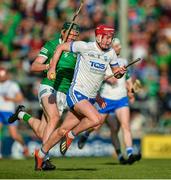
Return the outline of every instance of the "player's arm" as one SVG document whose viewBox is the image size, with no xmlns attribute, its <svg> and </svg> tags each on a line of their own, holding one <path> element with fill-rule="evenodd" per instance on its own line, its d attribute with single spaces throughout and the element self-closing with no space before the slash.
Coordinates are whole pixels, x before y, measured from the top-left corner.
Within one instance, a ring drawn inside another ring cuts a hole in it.
<svg viewBox="0 0 171 180">
<path fill-rule="evenodd" d="M 53 57 L 52 58 L 51 63 L 50 61 L 50 66 L 49 70 L 47 74 L 48 79 L 55 79 L 56 74 L 55 69 L 56 71 L 56 66 L 58 62 L 63 51 L 71 51 L 71 43 L 73 42 L 68 42 L 58 45 L 56 49 Z"/>
<path fill-rule="evenodd" d="M 135 99 L 133 88 L 133 84 L 131 76 L 130 78 L 126 80 L 126 84 L 127 92 L 129 99 L 131 103 L 134 103 Z"/>
<path fill-rule="evenodd" d="M 118 79 L 122 78 L 124 74 L 125 74 L 127 69 L 126 70 L 125 66 L 119 66 L 118 59 L 117 61 L 117 56 L 114 50 L 113 49 L 114 54 L 113 52 L 113 57 L 110 63 L 110 66 L 112 70 L 114 77 Z"/>
<path fill-rule="evenodd" d="M 14 97 L 10 97 L 6 96 L 3 98 L 7 101 L 11 101 L 15 103 L 21 103 L 24 99 L 23 94 L 21 92 L 17 92 L 19 93 L 16 93 Z"/>
<path fill-rule="evenodd" d="M 46 70 L 50 69 L 49 68 L 49 64 L 47 64 L 47 62 L 45 61 L 47 61 L 49 57 L 51 57 L 54 51 L 53 45 L 51 41 L 48 41 L 41 49 L 38 56 L 36 58 L 32 64 L 30 70 L 34 72 L 40 72 Z"/>
<path fill-rule="evenodd" d="M 34 61 L 31 66 L 30 71 L 35 72 L 40 72 L 46 70 L 50 69 L 49 68 L 49 64 L 44 64 L 44 62 L 45 62 L 47 58 L 43 56 L 38 56 Z"/>
</svg>

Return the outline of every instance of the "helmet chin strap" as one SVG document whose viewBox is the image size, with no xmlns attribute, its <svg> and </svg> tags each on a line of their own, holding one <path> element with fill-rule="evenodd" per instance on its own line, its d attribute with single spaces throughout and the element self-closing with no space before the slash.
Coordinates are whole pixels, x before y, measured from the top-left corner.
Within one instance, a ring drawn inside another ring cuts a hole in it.
<svg viewBox="0 0 171 180">
<path fill-rule="evenodd" d="M 102 40 L 102 35 L 101 35 L 97 38 L 96 36 L 96 42 L 100 48 L 101 48 L 100 44 Z"/>
<path fill-rule="evenodd" d="M 98 38 L 96 36 L 96 42 L 99 44 L 102 40 L 102 35 L 99 35 Z"/>
<path fill-rule="evenodd" d="M 102 48 L 100 44 L 102 41 L 103 35 L 100 35 L 97 39 L 96 37 L 96 42 L 98 45 L 102 50 L 106 50 L 110 49 L 110 47 L 108 48 Z"/>
</svg>

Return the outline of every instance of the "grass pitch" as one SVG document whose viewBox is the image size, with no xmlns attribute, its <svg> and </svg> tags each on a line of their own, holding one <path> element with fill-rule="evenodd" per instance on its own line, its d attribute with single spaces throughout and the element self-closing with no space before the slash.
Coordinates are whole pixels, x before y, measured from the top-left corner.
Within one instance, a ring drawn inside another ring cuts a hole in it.
<svg viewBox="0 0 171 180">
<path fill-rule="evenodd" d="M 146 160 L 142 159 L 141 161 L 136 163 L 132 165 L 119 165 L 118 162 L 111 157 L 71 157 L 63 158 L 53 158 L 53 162 L 57 167 L 57 169 L 53 171 L 34 171 L 34 162 L 33 158 L 25 160 L 18 160 L 4 159 L 0 160 L 0 179 L 25 179 L 23 178 L 32 179 L 73 179 L 136 179 L 166 179 L 164 178 L 171 179 L 171 168 L 170 164 L 171 160 L 163 159 L 154 159 Z"/>
</svg>

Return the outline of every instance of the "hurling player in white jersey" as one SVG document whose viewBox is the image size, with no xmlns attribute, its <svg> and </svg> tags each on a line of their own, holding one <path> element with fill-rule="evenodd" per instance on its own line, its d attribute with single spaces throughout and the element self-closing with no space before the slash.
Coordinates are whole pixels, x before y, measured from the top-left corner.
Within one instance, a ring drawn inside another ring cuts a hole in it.
<svg viewBox="0 0 171 180">
<path fill-rule="evenodd" d="M 9 126 L 8 127 L 9 133 L 13 139 L 20 143 L 22 146 L 24 155 L 28 155 L 28 150 L 21 135 L 18 133 L 17 128 L 17 122 L 10 124 L 8 122 L 8 118 L 14 113 L 15 109 L 15 103 L 21 103 L 23 100 L 24 99 L 19 87 L 17 83 L 9 79 L 9 75 L 7 71 L 8 70 L 3 67 L 0 67 L 0 132 L 1 130 L 3 125 Z M 0 154 L 1 152 L 1 146 L 0 148 Z M 1 141 L 0 143 L 1 145 Z"/>
<path fill-rule="evenodd" d="M 134 93 L 132 92 L 133 86 L 132 80 L 127 71 L 127 74 L 120 79 L 116 79 L 115 77 L 112 77 L 108 79 L 102 84 L 100 92 L 100 96 L 102 97 L 104 102 L 106 103 L 106 107 L 98 109 L 100 113 L 103 114 L 104 120 L 106 119 L 108 124 L 111 131 L 111 134 L 112 142 L 115 148 L 119 160 L 121 164 L 131 164 L 135 162 L 136 160 L 140 160 L 141 156 L 140 154 L 133 154 L 132 138 L 131 134 L 130 123 L 130 119 L 129 100 L 132 104 L 134 101 Z M 124 142 L 126 147 L 126 151 L 128 156 L 128 160 L 125 160 L 121 152 L 120 144 L 118 136 L 118 132 L 120 127 L 120 125 L 123 132 Z M 91 130 L 86 131 L 80 138 L 78 142 L 78 146 L 81 150 L 85 144 L 87 140 L 89 135 L 94 129 L 89 129 Z M 121 45 L 119 39 L 115 38 L 113 42 L 113 47 L 114 49 L 118 56 L 119 54 L 121 49 Z M 122 58 L 118 57 L 118 62 L 120 66 L 127 65 L 127 60 Z M 112 68 L 108 68 L 106 72 L 106 77 L 108 77 L 112 74 L 111 69 Z M 96 127 L 95 129 L 99 128 L 100 127 Z M 116 115 L 117 119 L 114 117 Z"/>
<path fill-rule="evenodd" d="M 89 42 L 77 41 L 63 44 L 58 46 L 54 55 L 51 66 L 48 72 L 48 77 L 50 80 L 55 73 L 55 68 L 58 61 L 63 50 L 64 51 L 71 51 L 79 54 L 78 56 L 73 79 L 72 83 L 67 96 L 67 102 L 70 108 L 70 110 L 67 115 L 62 125 L 52 133 L 47 142 L 43 145 L 41 149 L 35 151 L 35 156 L 37 169 L 41 169 L 42 163 L 43 158 L 49 150 L 51 148 L 63 137 L 60 148 L 62 154 L 65 154 L 72 141 L 76 135 L 85 130 L 91 127 L 96 126 L 100 124 L 102 119 L 101 116 L 93 105 L 95 101 L 96 96 L 101 84 L 104 79 L 106 69 L 109 64 L 113 72 L 119 79 L 123 76 L 126 70 L 125 67 L 119 67 L 116 54 L 112 47 L 112 40 L 114 36 L 114 28 L 106 25 L 98 25 L 95 31 L 96 42 Z"/>
</svg>

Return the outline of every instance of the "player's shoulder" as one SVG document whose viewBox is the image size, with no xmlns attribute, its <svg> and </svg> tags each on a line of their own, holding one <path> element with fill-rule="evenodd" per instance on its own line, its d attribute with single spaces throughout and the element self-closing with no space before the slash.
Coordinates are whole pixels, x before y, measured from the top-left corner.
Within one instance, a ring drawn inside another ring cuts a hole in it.
<svg viewBox="0 0 171 180">
<path fill-rule="evenodd" d="M 92 49 L 92 47 L 91 43 L 83 41 L 73 41 L 72 44 L 72 46 L 75 46 L 73 47 L 79 49 L 79 51 L 84 52 L 89 51 L 87 50 Z"/>
<path fill-rule="evenodd" d="M 54 41 L 56 40 L 49 40 L 51 41 L 47 41 L 41 49 L 40 52 L 40 54 L 45 54 L 46 56 L 48 52 L 52 52 L 57 48 L 55 47 L 59 44 L 58 43 Z"/>
</svg>

